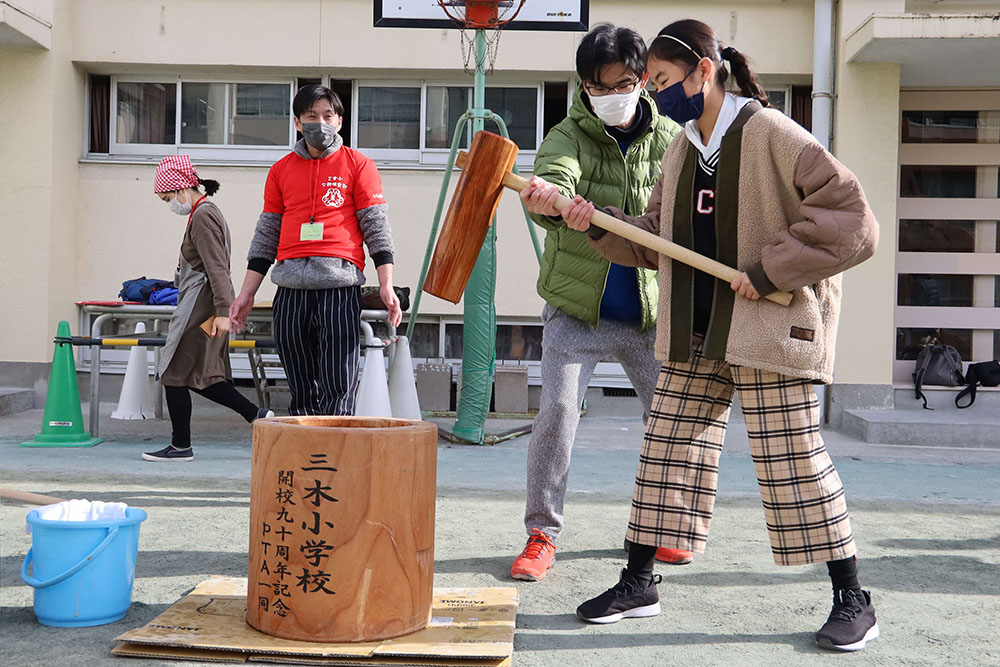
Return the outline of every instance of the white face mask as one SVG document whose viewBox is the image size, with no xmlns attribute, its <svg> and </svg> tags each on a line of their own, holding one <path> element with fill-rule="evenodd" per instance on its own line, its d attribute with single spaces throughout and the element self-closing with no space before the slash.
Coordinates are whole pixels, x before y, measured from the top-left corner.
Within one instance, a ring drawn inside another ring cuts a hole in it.
<svg viewBox="0 0 1000 667">
<path fill-rule="evenodd" d="M 179 215 L 189 215 L 193 207 L 190 202 L 180 202 L 176 194 L 175 197 L 169 201 L 168 205 L 171 211 Z"/>
<path fill-rule="evenodd" d="M 631 120 L 636 111 L 636 107 L 642 88 L 638 84 L 632 93 L 615 93 L 602 96 L 588 96 L 591 106 L 596 116 L 605 124 L 609 126 L 621 126 Z"/>
</svg>

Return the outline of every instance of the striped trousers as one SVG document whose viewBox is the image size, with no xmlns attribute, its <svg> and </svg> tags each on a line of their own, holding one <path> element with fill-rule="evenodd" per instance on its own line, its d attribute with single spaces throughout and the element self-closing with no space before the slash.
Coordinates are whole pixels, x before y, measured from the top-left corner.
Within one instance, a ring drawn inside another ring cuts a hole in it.
<svg viewBox="0 0 1000 667">
<path fill-rule="evenodd" d="M 704 552 L 717 491 L 719 461 L 734 391 L 738 394 L 745 417 L 753 462 L 762 498 L 768 533 L 775 562 L 781 565 L 794 565 L 848 558 L 856 553 L 843 487 L 819 434 L 819 404 L 810 381 L 704 358 L 698 347 L 688 362 L 664 362 L 660 372 L 638 467 L 627 537 L 633 543 Z"/>
<path fill-rule="evenodd" d="M 274 337 L 291 391 L 290 415 L 354 415 L 356 392 L 359 378 L 361 289 L 357 286 L 327 289 L 294 289 L 278 287 L 273 304 Z"/>
</svg>

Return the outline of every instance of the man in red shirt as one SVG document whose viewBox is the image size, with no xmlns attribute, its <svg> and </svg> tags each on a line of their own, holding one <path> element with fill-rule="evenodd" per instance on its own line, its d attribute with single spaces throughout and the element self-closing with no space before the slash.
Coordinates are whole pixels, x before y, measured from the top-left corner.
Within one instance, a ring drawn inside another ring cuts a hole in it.
<svg viewBox="0 0 1000 667">
<path fill-rule="evenodd" d="M 344 145 L 339 133 L 345 111 L 338 95 L 323 85 L 306 85 L 299 90 L 293 101 L 294 126 L 304 135 L 291 153 L 271 166 L 265 186 L 264 204 L 248 254 L 248 269 L 241 292 L 231 306 L 230 317 L 239 331 L 252 307 L 255 294 L 272 264 L 277 260 L 270 278 L 278 286 L 273 307 L 274 336 L 291 391 L 290 415 L 350 415 L 354 413 L 360 351 L 360 287 L 364 283 L 365 245 L 377 271 L 381 296 L 394 326 L 401 321 L 400 303 L 393 289 L 393 246 L 380 177 L 373 161 Z"/>
</svg>

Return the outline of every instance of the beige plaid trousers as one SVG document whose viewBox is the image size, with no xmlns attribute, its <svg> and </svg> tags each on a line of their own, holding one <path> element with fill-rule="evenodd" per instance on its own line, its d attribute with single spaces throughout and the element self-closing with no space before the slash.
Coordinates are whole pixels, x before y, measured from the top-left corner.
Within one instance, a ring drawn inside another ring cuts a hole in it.
<svg viewBox="0 0 1000 667">
<path fill-rule="evenodd" d="M 639 461 L 627 538 L 635 543 L 704 553 L 717 491 L 719 461 L 734 391 L 738 394 L 745 418 L 774 560 L 780 565 L 796 565 L 848 558 L 856 552 L 842 484 L 819 434 L 819 404 L 810 381 L 703 358 L 698 347 L 688 362 L 665 362 L 661 369 Z"/>
</svg>

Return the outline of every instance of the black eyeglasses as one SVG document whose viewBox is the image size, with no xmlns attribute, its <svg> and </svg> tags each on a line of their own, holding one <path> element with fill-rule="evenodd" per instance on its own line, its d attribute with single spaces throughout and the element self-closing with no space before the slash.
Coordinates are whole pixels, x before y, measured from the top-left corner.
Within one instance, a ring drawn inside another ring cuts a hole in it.
<svg viewBox="0 0 1000 667">
<path fill-rule="evenodd" d="M 618 85 L 610 88 L 599 84 L 595 84 L 585 83 L 584 86 L 589 95 L 598 97 L 613 94 L 626 94 L 634 92 L 635 88 L 641 81 L 641 79 L 636 79 L 628 83 Z"/>
</svg>

